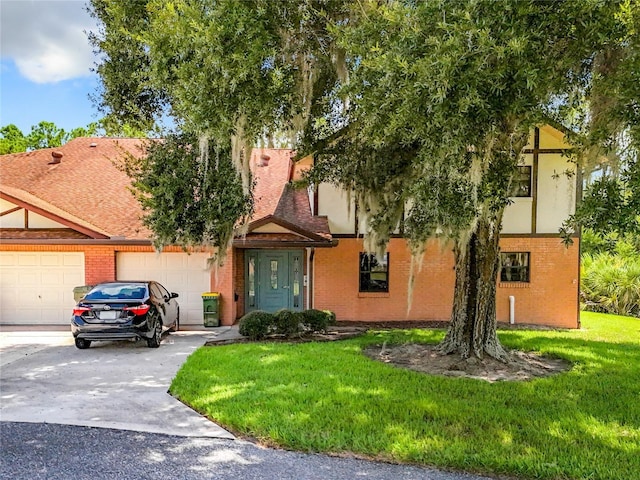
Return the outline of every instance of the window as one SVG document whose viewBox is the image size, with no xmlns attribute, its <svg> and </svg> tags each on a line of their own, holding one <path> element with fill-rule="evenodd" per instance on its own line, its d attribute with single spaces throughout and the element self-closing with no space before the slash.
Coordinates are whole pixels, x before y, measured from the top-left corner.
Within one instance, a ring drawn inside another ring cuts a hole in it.
<svg viewBox="0 0 640 480">
<path fill-rule="evenodd" d="M 255 307 L 256 305 L 255 298 L 256 300 L 256 291 L 255 293 L 256 285 L 255 271 L 256 269 L 256 258 L 250 255 L 248 263 L 248 301 L 249 307 Z"/>
<path fill-rule="evenodd" d="M 293 258 L 293 308 L 300 308 L 300 258 L 298 255 L 294 255 Z"/>
<path fill-rule="evenodd" d="M 359 282 L 359 292 L 388 292 L 388 271 L 389 253 L 386 253 L 382 259 L 378 259 L 375 254 L 364 253 L 360 253 Z"/>
<path fill-rule="evenodd" d="M 168 299 L 170 298 L 170 294 L 162 285 L 158 284 L 153 284 L 156 285 L 161 294 L 161 298 Z"/>
<path fill-rule="evenodd" d="M 532 166 L 519 166 L 513 178 L 509 194 L 510 197 L 532 197 L 531 192 Z"/>
<path fill-rule="evenodd" d="M 143 299 L 146 295 L 147 289 L 144 284 L 107 284 L 103 285 L 99 285 L 90 291 L 85 297 L 86 300 L 105 300 L 126 298 L 129 299 Z"/>
<path fill-rule="evenodd" d="M 505 282 L 529 282 L 529 252 L 510 252 L 508 253 L 501 253 L 501 268 L 500 281 Z"/>
<path fill-rule="evenodd" d="M 278 260 L 271 260 L 270 263 L 270 285 L 272 290 L 278 290 Z"/>
<path fill-rule="evenodd" d="M 163 293 L 162 291 L 157 284 L 153 283 L 152 282 L 149 286 L 150 291 L 152 295 L 153 296 L 157 299 L 159 300 L 163 299 Z"/>
</svg>

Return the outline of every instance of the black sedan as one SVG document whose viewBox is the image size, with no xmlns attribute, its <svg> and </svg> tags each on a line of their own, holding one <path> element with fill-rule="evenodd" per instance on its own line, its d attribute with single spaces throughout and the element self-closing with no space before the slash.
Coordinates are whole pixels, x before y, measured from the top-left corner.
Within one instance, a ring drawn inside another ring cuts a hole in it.
<svg viewBox="0 0 640 480">
<path fill-rule="evenodd" d="M 169 292 L 160 283 L 153 281 L 136 281 L 128 282 L 120 281 L 99 284 L 92 288 L 80 301 L 74 309 L 71 321 L 71 329 L 77 349 L 87 349 L 94 340 L 132 340 L 145 339 L 149 348 L 159 348 L 163 329 L 176 332 L 179 328 L 179 306 L 176 300 L 178 294 Z"/>
</svg>

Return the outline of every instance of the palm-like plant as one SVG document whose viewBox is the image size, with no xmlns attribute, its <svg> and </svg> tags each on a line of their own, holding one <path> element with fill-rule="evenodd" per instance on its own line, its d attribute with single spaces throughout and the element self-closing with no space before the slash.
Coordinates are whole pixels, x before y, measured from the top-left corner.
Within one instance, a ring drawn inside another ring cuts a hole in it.
<svg viewBox="0 0 640 480">
<path fill-rule="evenodd" d="M 640 255 L 632 245 L 626 242 L 619 242 L 614 253 L 605 252 L 594 254 L 586 253 L 582 255 L 581 276 L 581 297 L 584 309 L 593 311 L 623 315 L 640 316 Z"/>
</svg>

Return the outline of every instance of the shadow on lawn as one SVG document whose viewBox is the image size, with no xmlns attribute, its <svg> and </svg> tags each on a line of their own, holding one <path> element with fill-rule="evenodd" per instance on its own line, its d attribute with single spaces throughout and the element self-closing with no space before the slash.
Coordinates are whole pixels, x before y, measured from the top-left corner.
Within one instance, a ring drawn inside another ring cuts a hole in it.
<svg viewBox="0 0 640 480">
<path fill-rule="evenodd" d="M 565 358 L 575 365 L 570 371 L 552 377 L 526 382 L 501 382 L 490 384 L 476 380 L 438 377 L 396 368 L 366 358 L 360 351 L 367 345 L 387 341 L 391 343 L 421 342 L 434 343 L 442 339 L 443 331 L 373 332 L 362 338 L 323 344 L 261 344 L 220 347 L 212 356 L 205 356 L 201 350 L 192 356 L 203 364 L 188 370 L 193 377 L 187 381 L 206 393 L 194 407 L 239 433 L 258 438 L 267 443 L 302 450 L 333 452 L 349 451 L 394 461 L 413 462 L 483 472 L 502 473 L 540 478 L 558 478 L 629 479 L 640 470 L 640 411 L 638 404 L 640 369 L 640 347 L 631 343 L 615 344 L 558 336 L 533 335 L 524 337 L 516 332 L 500 332 L 500 338 L 507 347 Z"/>
</svg>

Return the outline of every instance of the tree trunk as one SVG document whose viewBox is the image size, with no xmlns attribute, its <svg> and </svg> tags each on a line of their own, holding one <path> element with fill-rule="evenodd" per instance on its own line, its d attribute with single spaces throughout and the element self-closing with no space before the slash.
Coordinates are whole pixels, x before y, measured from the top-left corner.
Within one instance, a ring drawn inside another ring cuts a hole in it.
<svg viewBox="0 0 640 480">
<path fill-rule="evenodd" d="M 478 219 L 477 225 L 466 242 L 458 242 L 454 249 L 456 276 L 453 307 L 451 321 L 445 339 L 439 344 L 439 351 L 444 354 L 458 353 L 464 359 L 474 356 L 482 359 L 485 354 L 502 361 L 507 361 L 508 355 L 497 338 L 496 299 L 496 286 L 499 267 L 499 232 L 502 225 L 499 219 L 482 217 Z"/>
</svg>

